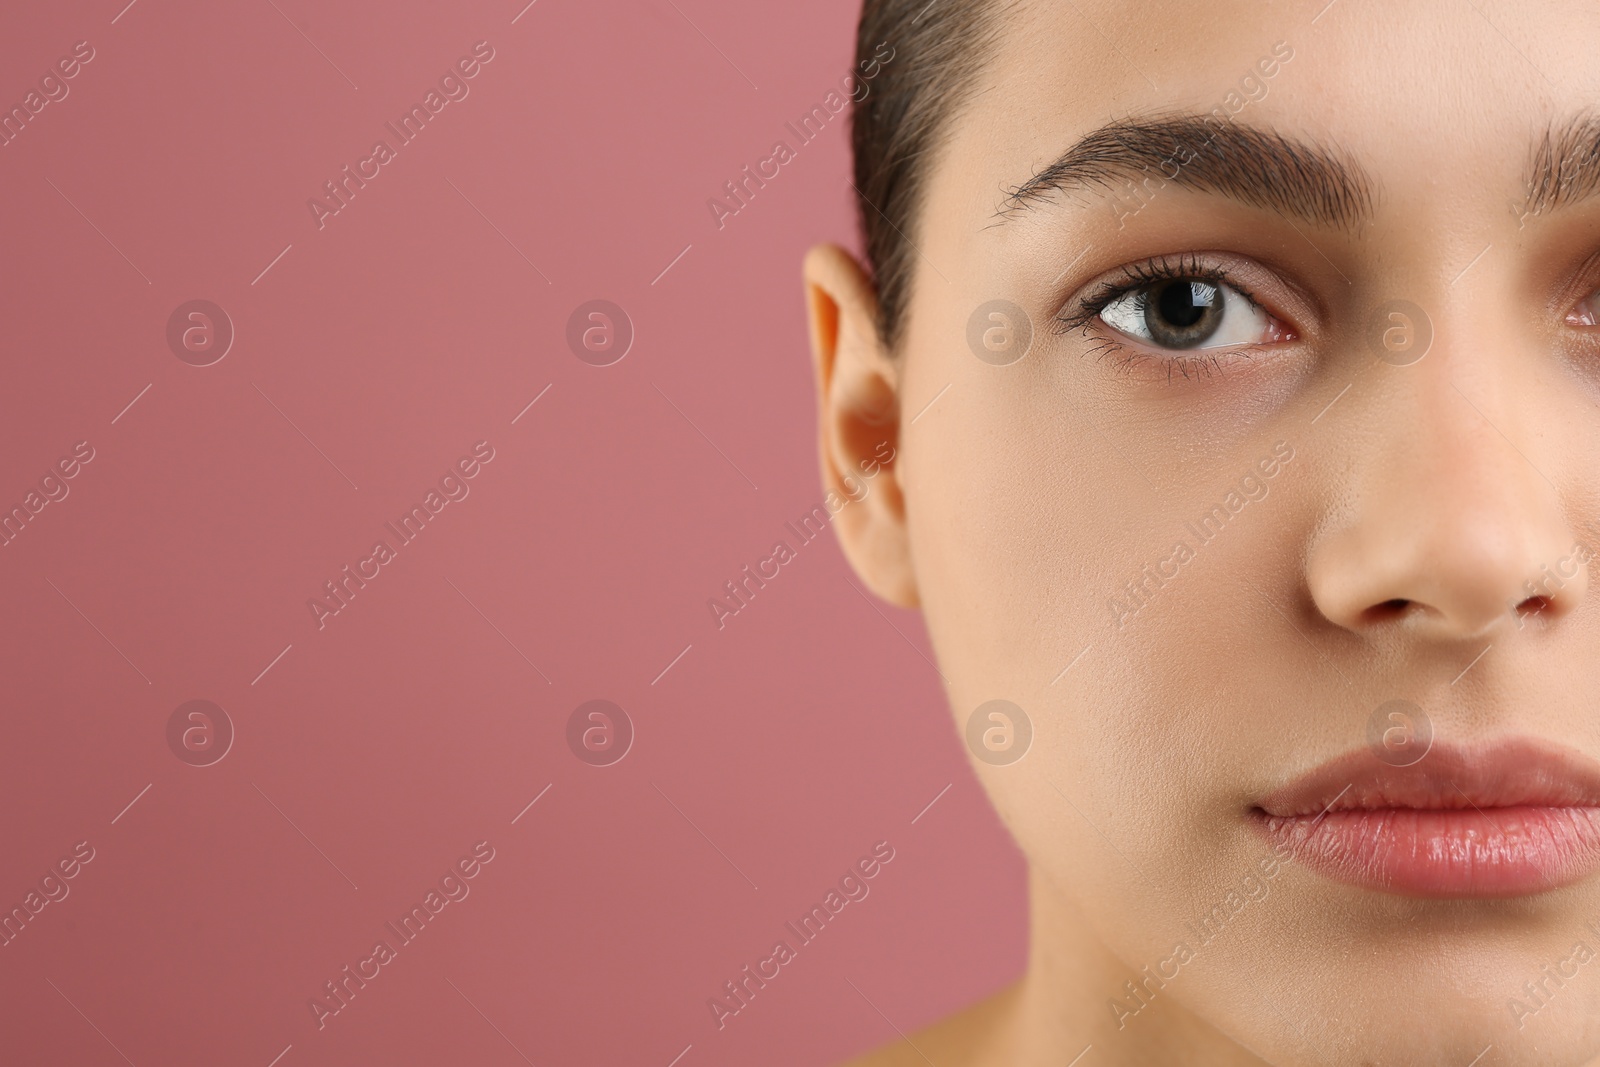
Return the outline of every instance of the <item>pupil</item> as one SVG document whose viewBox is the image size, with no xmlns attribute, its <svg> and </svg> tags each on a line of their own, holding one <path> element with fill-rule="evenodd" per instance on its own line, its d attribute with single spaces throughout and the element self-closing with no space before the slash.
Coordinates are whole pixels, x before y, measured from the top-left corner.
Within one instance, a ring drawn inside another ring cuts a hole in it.
<svg viewBox="0 0 1600 1067">
<path fill-rule="evenodd" d="M 1182 328 L 1193 327 L 1213 304 L 1216 294 L 1215 288 L 1200 282 L 1190 281 L 1181 281 L 1165 286 L 1158 300 L 1159 311 L 1168 324 Z"/>
<path fill-rule="evenodd" d="M 1147 302 L 1145 320 L 1154 340 L 1165 347 L 1180 348 L 1196 347 L 1204 343 L 1220 327 L 1222 314 L 1222 297 L 1216 286 L 1200 280 L 1182 279 L 1163 284 Z"/>
</svg>

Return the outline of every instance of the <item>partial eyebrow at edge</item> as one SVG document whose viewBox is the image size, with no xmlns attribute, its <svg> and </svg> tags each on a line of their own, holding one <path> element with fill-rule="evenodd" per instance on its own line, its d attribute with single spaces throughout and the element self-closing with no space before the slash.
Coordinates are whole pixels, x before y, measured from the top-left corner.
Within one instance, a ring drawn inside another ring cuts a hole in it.
<svg viewBox="0 0 1600 1067">
<path fill-rule="evenodd" d="M 1571 205 L 1600 193 L 1600 115 L 1588 113 L 1573 118 L 1562 124 L 1548 126 L 1535 147 L 1525 179 L 1526 199 L 1523 205 L 1523 215 L 1536 214 Z"/>
<path fill-rule="evenodd" d="M 1012 219 L 1047 199 L 1051 193 L 1091 187 L 1113 190 L 1119 185 L 1148 177 L 1227 197 L 1320 226 L 1353 230 L 1373 214 L 1373 184 L 1361 168 L 1342 154 L 1267 130 L 1225 122 L 1210 116 L 1181 114 L 1159 118 L 1118 120 L 1090 132 L 1030 178 L 1008 192 L 998 215 Z"/>
</svg>

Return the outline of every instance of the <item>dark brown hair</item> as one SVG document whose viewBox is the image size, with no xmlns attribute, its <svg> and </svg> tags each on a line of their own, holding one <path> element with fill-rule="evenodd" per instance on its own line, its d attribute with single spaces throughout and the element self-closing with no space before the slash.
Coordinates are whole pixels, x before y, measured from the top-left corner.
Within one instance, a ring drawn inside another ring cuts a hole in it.
<svg viewBox="0 0 1600 1067">
<path fill-rule="evenodd" d="M 853 105 L 851 128 L 855 190 L 864 251 L 878 290 L 880 336 L 891 352 L 899 346 L 911 290 L 921 203 L 929 168 L 956 114 L 973 97 L 976 80 L 990 54 L 998 31 L 1000 0 L 865 0 L 857 35 L 857 70 L 866 70 L 876 54 L 881 65 L 867 95 Z M 879 47 L 889 45 L 892 59 L 882 63 Z"/>
</svg>

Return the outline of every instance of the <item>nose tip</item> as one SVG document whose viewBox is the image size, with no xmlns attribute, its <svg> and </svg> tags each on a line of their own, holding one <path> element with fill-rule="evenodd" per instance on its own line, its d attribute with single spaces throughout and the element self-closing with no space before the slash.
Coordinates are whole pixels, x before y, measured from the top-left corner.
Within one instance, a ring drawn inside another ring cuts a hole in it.
<svg viewBox="0 0 1600 1067">
<path fill-rule="evenodd" d="M 1440 639 L 1472 640 L 1504 625 L 1549 624 L 1573 611 L 1587 593 L 1590 550 L 1580 542 L 1557 539 L 1553 525 L 1531 515 L 1479 510 L 1474 514 L 1415 516 L 1401 529 L 1373 514 L 1321 539 L 1308 562 L 1308 578 L 1318 609 L 1330 622 L 1363 635 L 1402 625 Z"/>
</svg>

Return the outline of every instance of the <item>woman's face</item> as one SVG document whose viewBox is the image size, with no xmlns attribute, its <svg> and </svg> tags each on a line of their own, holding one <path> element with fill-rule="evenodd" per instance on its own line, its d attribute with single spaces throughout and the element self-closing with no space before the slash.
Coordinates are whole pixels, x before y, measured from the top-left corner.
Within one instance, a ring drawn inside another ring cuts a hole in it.
<svg viewBox="0 0 1600 1067">
<path fill-rule="evenodd" d="M 1168 1000 L 1272 1062 L 1469 1063 L 1492 1044 L 1492 1063 L 1568 1063 L 1600 1052 L 1600 958 L 1600 915 L 1592 763 L 1600 753 L 1600 622 L 1586 590 L 1587 558 L 1600 539 L 1600 45 L 1600 9 L 1585 3 L 1208 2 L 1023 3 L 1005 23 L 996 55 L 930 166 L 903 345 L 892 360 L 844 337 L 823 425 L 835 467 L 868 444 L 873 391 L 894 391 L 899 414 L 893 480 L 900 499 L 840 527 L 853 560 L 876 589 L 922 608 L 962 736 L 979 706 L 1000 698 L 1022 709 L 1034 733 L 1025 757 L 973 763 L 1034 869 L 1036 924 L 1081 924 L 1111 952 L 1104 991 L 1062 1013 L 1134 1032 Z M 1006 195 L 1058 161 L 1061 185 L 1007 204 Z"/>
</svg>

